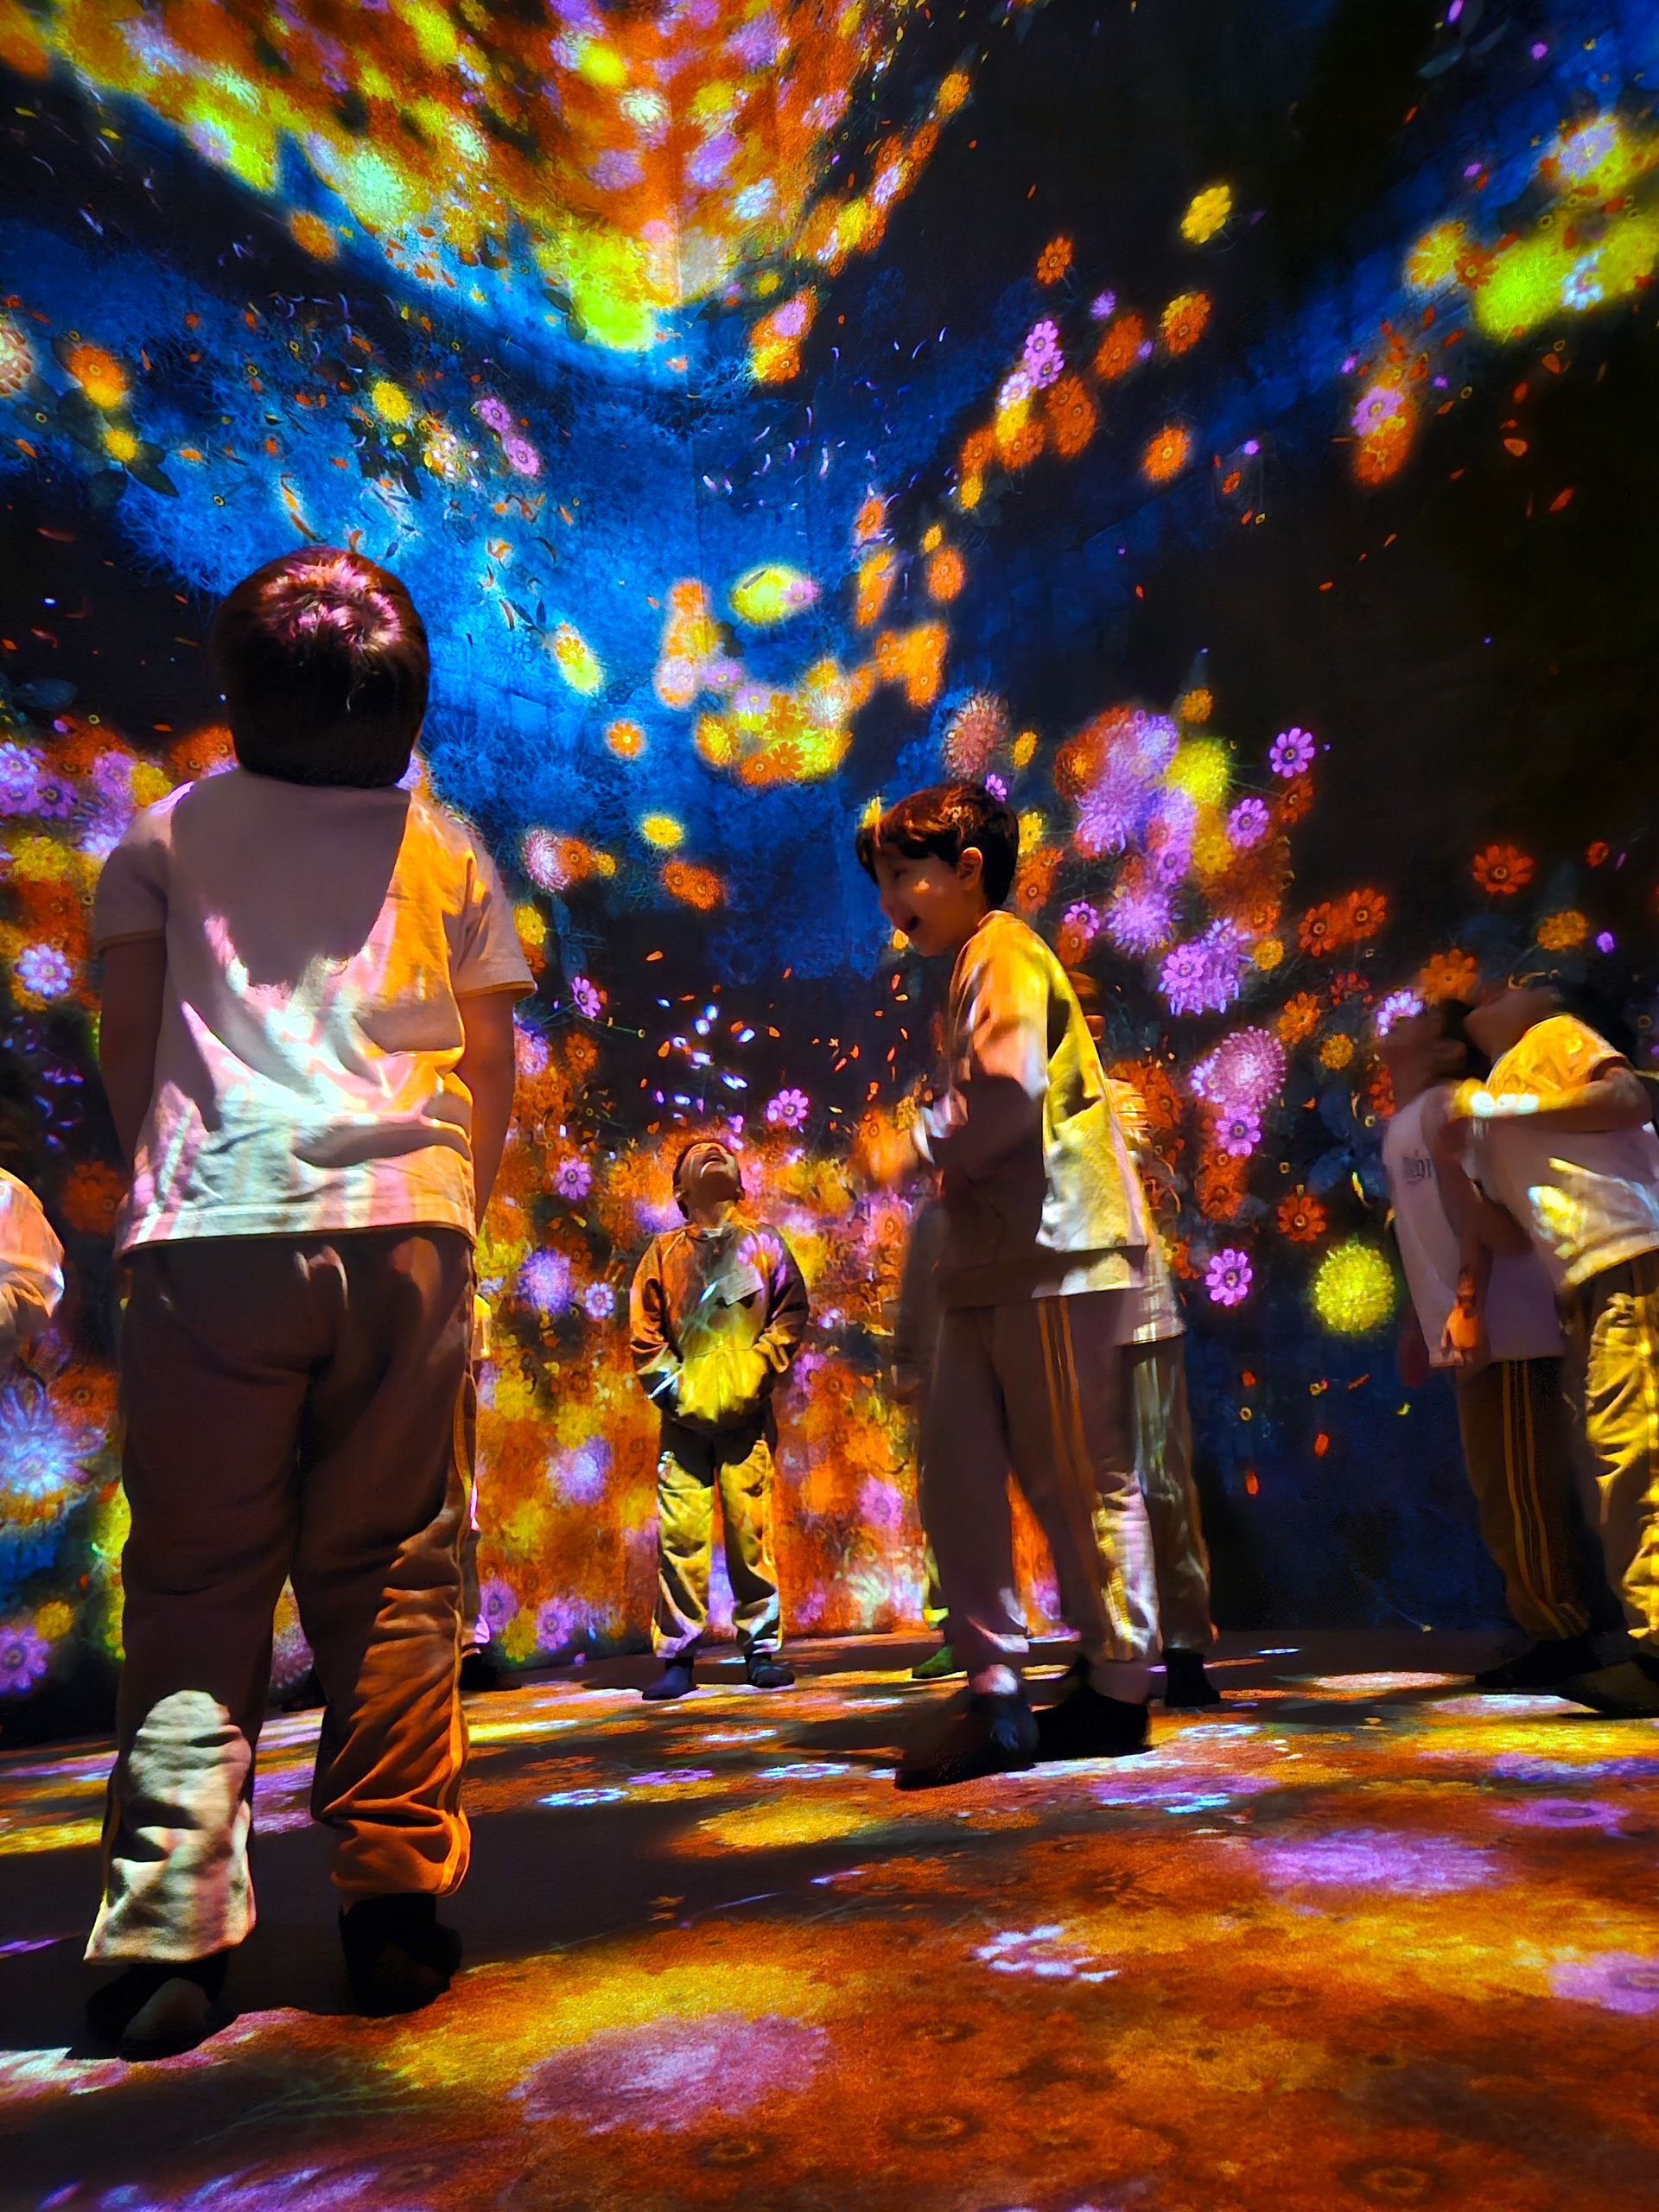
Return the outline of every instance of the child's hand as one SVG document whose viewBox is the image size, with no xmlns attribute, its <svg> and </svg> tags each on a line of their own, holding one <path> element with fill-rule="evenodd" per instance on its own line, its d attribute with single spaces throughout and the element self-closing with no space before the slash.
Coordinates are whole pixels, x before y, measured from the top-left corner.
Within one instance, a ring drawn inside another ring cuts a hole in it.
<svg viewBox="0 0 1659 2212">
<path fill-rule="evenodd" d="M 1490 1363 L 1491 1355 L 1483 1311 L 1460 1297 L 1452 1307 L 1446 1323 L 1441 1339 L 1441 1363 L 1458 1373 L 1471 1374 Z"/>
</svg>

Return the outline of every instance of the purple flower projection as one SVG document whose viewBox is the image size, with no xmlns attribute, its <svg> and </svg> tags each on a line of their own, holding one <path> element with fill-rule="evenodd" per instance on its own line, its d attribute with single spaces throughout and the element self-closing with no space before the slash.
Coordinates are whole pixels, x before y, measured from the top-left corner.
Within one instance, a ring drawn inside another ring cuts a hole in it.
<svg viewBox="0 0 1659 2212">
<path fill-rule="evenodd" d="M 1584 1961 L 1558 1964 L 1551 1971 L 1550 1986 L 1553 1995 L 1632 2016 L 1649 2017 L 1659 2012 L 1659 1960 L 1623 1952 L 1609 1952 Z"/>
<path fill-rule="evenodd" d="M 1251 1856 L 1274 1889 L 1338 1888 L 1389 1894 L 1422 1896 L 1449 1894 L 1491 1885 L 1499 1878 L 1500 1870 L 1493 1853 L 1452 1839 L 1407 1832 L 1357 1829 L 1308 1836 L 1305 1840 L 1268 1840 L 1256 1846 Z"/>
<path fill-rule="evenodd" d="M 1312 734 L 1304 728 L 1294 726 L 1281 733 L 1275 739 L 1269 752 L 1269 766 L 1275 775 L 1288 779 L 1304 772 L 1313 762 L 1316 749 L 1316 742 Z"/>
<path fill-rule="evenodd" d="M 1209 1262 L 1205 1275 L 1205 1288 L 1212 1302 L 1224 1307 L 1231 1307 L 1243 1302 L 1252 1286 L 1254 1272 L 1249 1255 L 1241 1249 L 1229 1246 L 1216 1253 Z"/>
<path fill-rule="evenodd" d="M 568 1309 L 572 1299 L 570 1261 L 563 1254 L 545 1248 L 532 1253 L 522 1264 L 518 1279 L 518 1293 L 544 1318 L 552 1318 Z"/>
</svg>

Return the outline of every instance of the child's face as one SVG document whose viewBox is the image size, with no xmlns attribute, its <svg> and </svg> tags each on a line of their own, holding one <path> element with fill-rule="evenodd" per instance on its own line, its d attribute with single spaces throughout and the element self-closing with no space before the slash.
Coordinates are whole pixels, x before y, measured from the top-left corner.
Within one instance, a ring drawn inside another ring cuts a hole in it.
<svg viewBox="0 0 1659 2212">
<path fill-rule="evenodd" d="M 1548 985 L 1526 984 L 1509 987 L 1469 1014 L 1466 1023 L 1468 1033 L 1481 1052 L 1492 1061 L 1510 1050 L 1529 1030 L 1560 1010 L 1560 995 Z"/>
<path fill-rule="evenodd" d="M 687 1217 L 697 1226 L 714 1227 L 723 1223 L 742 1196 L 741 1173 L 734 1159 L 722 1145 L 711 1141 L 697 1145 L 687 1157 L 679 1173 L 679 1194 Z"/>
<path fill-rule="evenodd" d="M 1376 1044 L 1377 1055 L 1388 1070 L 1396 1105 L 1404 1107 L 1434 1083 L 1459 1080 L 1467 1071 L 1467 1055 L 1460 1041 L 1445 1037 L 1435 1014 L 1426 1012 L 1398 1020 Z"/>
<path fill-rule="evenodd" d="M 898 852 L 877 854 L 874 860 L 875 880 L 882 912 L 892 926 L 906 937 L 920 957 L 931 957 L 957 951 L 972 934 L 989 907 L 982 885 L 982 858 L 977 848 L 969 848 L 954 865 L 935 855 L 914 857 Z"/>
</svg>

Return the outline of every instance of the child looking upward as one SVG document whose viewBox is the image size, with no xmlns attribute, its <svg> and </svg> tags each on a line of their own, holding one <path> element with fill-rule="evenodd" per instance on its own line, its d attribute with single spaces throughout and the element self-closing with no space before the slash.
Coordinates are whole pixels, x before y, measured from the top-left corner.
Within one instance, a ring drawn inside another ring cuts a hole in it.
<svg viewBox="0 0 1659 2212">
<path fill-rule="evenodd" d="M 659 1578 L 652 1637 L 664 1669 L 642 1694 L 652 1700 L 677 1699 L 693 1687 L 695 1660 L 707 1623 L 714 1491 L 718 1488 L 738 1639 L 752 1687 L 786 1688 L 795 1676 L 779 1657 L 783 1627 L 772 1522 L 777 1428 L 772 1393 L 798 1353 L 809 1319 L 808 1293 L 782 1234 L 741 1212 L 741 1173 L 733 1153 L 715 1141 L 687 1145 L 674 1166 L 674 1191 L 685 1225 L 654 1238 L 637 1269 L 631 1294 L 632 1345 L 636 1373 L 662 1418 L 658 1471 Z"/>
<path fill-rule="evenodd" d="M 873 1125 L 861 1133 L 861 1170 L 869 1182 L 896 1185 L 930 1163 L 940 1172 L 945 1226 L 936 1280 L 941 1314 L 922 1433 L 923 1521 L 937 1552 L 954 1652 L 969 1673 L 968 1701 L 939 1743 L 913 1748 L 900 1763 L 899 1787 L 921 1789 L 1030 1766 L 1038 1757 L 1093 1757 L 1142 1748 L 1158 1619 L 1149 1530 L 1129 1433 L 1125 1349 L 1150 1231 L 1137 1176 L 1113 1116 L 1096 1046 L 1065 970 L 1039 936 L 1002 908 L 1014 882 L 1020 832 L 1013 812 L 982 786 L 961 782 L 912 795 L 859 834 L 858 857 L 877 886 L 883 913 L 923 957 L 952 961 L 946 1044 L 949 1086 L 909 1130 Z M 1058 1704 L 1033 1717 L 1020 1680 L 1028 1639 L 1014 1608 L 1011 1520 L 1006 1484 L 1011 1468 L 1047 1535 L 1068 1619 L 1081 1638 L 1084 1666 Z"/>
<path fill-rule="evenodd" d="M 102 1071 L 133 1182 L 117 1232 L 131 1277 L 120 1354 L 130 1535 L 124 1556 L 125 1655 L 106 1825 L 105 1891 L 87 1954 L 126 1967 L 88 2007 L 93 2031 L 136 2057 L 188 2047 L 210 2030 L 229 1956 L 254 1923 L 248 1856 L 254 1756 L 267 1691 L 276 1599 L 290 1577 L 327 1702 L 311 1802 L 333 1831 L 341 1936 L 357 2001 L 370 2011 L 412 2010 L 442 1992 L 460 1958 L 435 1910 L 466 1873 L 470 1842 L 459 1798 L 466 1740 L 457 1689 L 464 1465 L 458 1416 L 471 1351 L 474 1236 L 504 1147 L 513 1084 L 512 1001 L 532 986 L 496 873 L 467 828 L 401 786 L 426 708 L 429 661 L 423 623 L 399 581 L 357 555 L 315 547 L 270 563 L 231 592 L 211 635 L 238 766 L 180 789 L 139 815 L 102 874 L 93 934 L 103 959 Z"/>
</svg>

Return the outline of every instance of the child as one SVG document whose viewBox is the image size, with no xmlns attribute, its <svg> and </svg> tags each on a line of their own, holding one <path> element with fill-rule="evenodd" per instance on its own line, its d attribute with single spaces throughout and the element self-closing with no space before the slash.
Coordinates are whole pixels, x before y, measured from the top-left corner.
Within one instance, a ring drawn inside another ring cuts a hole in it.
<svg viewBox="0 0 1659 2212">
<path fill-rule="evenodd" d="M 56 1308 L 63 1292 L 62 1249 L 39 1203 L 25 1185 L 6 1170 L 0 1168 L 0 1377 L 19 1351 L 41 1332 Z"/>
<path fill-rule="evenodd" d="M 659 1577 L 652 1638 L 664 1669 L 642 1694 L 653 1701 L 679 1698 L 693 1687 L 696 1656 L 707 1624 L 714 1491 L 720 1490 L 727 1565 L 735 1604 L 734 1623 L 749 1683 L 759 1689 L 788 1687 L 795 1675 L 779 1658 L 783 1627 L 772 1528 L 777 1424 L 772 1395 L 798 1353 L 810 1316 L 806 1287 L 783 1236 L 738 1211 L 743 1196 L 739 1163 L 724 1144 L 706 1139 L 686 1145 L 674 1165 L 674 1192 L 686 1226 L 655 1237 L 635 1273 L 631 1298 L 632 1345 L 636 1372 L 662 1420 L 658 1467 Z"/>
<path fill-rule="evenodd" d="M 105 1892 L 87 1956 L 130 1963 L 88 2007 L 93 2031 L 135 2057 L 190 2047 L 211 2029 L 228 1958 L 255 1918 L 247 1859 L 254 1753 L 267 1691 L 275 1599 L 289 1575 L 327 1700 L 311 1803 L 333 1829 L 342 1942 L 356 1999 L 370 2011 L 413 2010 L 443 1991 L 461 1945 L 435 1912 L 467 1871 L 469 1834 L 459 1799 L 466 1739 L 456 1688 L 465 1471 L 460 1418 L 471 1337 L 474 1235 L 505 1143 L 513 1082 L 512 1002 L 532 985 L 496 874 L 466 828 L 402 787 L 425 709 L 429 664 L 423 623 L 399 581 L 359 556 L 317 547 L 275 560 L 235 588 L 211 635 L 238 766 L 176 791 L 138 816 L 102 874 L 93 932 L 104 968 L 101 1061 L 117 1130 L 134 1166 L 118 1236 L 131 1275 L 120 1357 L 131 1533 L 124 1557 L 125 1658 L 106 1821 Z"/>
<path fill-rule="evenodd" d="M 1468 1015 L 1472 1042 L 1494 1062 L 1487 1079 L 1462 1082 L 1448 1099 L 1447 1155 L 1469 1132 L 1479 1186 L 1522 1226 L 1549 1277 L 1563 1314 L 1599 1497 L 1599 1530 L 1608 1579 L 1622 1605 L 1633 1643 L 1632 1656 L 1555 1684 L 1558 1692 L 1613 1718 L 1659 1717 L 1659 1152 L 1645 1088 L 1624 1056 L 1592 1028 L 1564 1013 L 1554 988 L 1532 982 L 1510 988 Z"/>
<path fill-rule="evenodd" d="M 1064 968 L 1036 933 L 1001 909 L 1014 879 L 1020 829 L 1011 810 L 979 785 L 953 784 L 911 796 L 859 834 L 858 857 L 878 887 L 883 913 L 923 957 L 953 958 L 947 1039 L 951 1087 L 907 1130 L 869 1126 L 861 1134 L 861 1170 L 869 1182 L 895 1185 L 927 1161 L 943 1175 L 944 1236 L 938 1277 L 941 1317 L 922 1451 L 923 1517 L 937 1550 L 954 1647 L 969 1672 L 969 1702 L 939 1743 L 908 1752 L 896 1778 L 904 1789 L 944 1785 L 1031 1765 L 1038 1757 L 1090 1757 L 1142 1748 L 1158 1617 L 1149 1532 L 1128 1438 L 1125 1350 L 1150 1232 L 1136 1175 L 1113 1116 L 1096 1048 Z M 1012 1529 L 1006 1483 L 1010 1465 L 1046 1531 L 1070 1622 L 1082 1638 L 1085 1670 L 1038 1722 L 1019 1678 L 1029 1644 L 1013 1604 Z"/>
<path fill-rule="evenodd" d="M 1445 1129 L 1452 1085 L 1486 1064 L 1473 1053 L 1465 1032 L 1466 1008 L 1447 1001 L 1397 1022 L 1378 1041 L 1378 1052 L 1390 1075 L 1395 1108 L 1383 1134 L 1382 1159 L 1411 1301 L 1402 1325 L 1399 1367 L 1408 1387 L 1421 1387 L 1431 1369 L 1453 1365 L 1442 1341 L 1459 1295 L 1460 1230 L 1479 1245 L 1490 1278 L 1485 1303 L 1488 1357 L 1452 1370 L 1463 1454 L 1485 1546 L 1503 1576 L 1508 1610 L 1531 1642 L 1516 1657 L 1477 1674 L 1478 1687 L 1494 1693 L 1545 1689 L 1596 1663 L 1588 1637 L 1590 1612 L 1575 1526 L 1573 1438 L 1561 1386 L 1562 1338 L 1548 1280 L 1515 1222 L 1472 1188 L 1459 1168 L 1437 1174 L 1435 1150 Z"/>
</svg>

